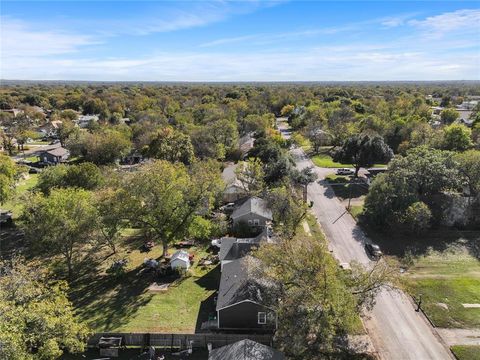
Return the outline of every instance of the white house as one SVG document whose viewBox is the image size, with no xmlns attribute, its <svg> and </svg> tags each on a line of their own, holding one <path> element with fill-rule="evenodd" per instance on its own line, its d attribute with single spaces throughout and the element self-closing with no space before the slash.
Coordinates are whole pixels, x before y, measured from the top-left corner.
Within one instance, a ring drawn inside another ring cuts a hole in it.
<svg viewBox="0 0 480 360">
<path fill-rule="evenodd" d="M 182 268 L 188 270 L 190 266 L 189 254 L 185 251 L 184 250 L 180 250 L 173 254 L 171 258 L 170 263 L 170 267 L 173 269 Z"/>
</svg>

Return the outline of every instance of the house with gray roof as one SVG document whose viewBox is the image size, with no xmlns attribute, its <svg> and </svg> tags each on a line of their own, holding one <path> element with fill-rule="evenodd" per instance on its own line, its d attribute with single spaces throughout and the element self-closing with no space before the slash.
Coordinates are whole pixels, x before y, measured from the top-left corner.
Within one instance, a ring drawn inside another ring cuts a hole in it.
<svg viewBox="0 0 480 360">
<path fill-rule="evenodd" d="M 258 274 L 259 260 L 248 255 L 243 258 L 226 263 L 223 268 L 218 294 L 216 307 L 217 313 L 217 325 L 219 329 L 226 330 L 245 330 L 261 332 L 272 332 L 276 327 L 277 318 L 275 311 L 268 306 L 267 296 L 273 285 Z"/>
<path fill-rule="evenodd" d="M 70 154 L 68 150 L 62 147 L 58 147 L 53 149 L 52 149 L 45 151 L 44 151 L 39 155 L 40 161 L 48 164 L 52 164 L 56 165 L 56 164 L 64 162 L 68 159 Z"/>
<path fill-rule="evenodd" d="M 223 194 L 223 201 L 226 203 L 235 202 L 246 197 L 247 196 L 247 192 L 243 185 L 237 177 L 235 172 L 238 164 L 231 164 L 224 169 L 222 173 L 222 179 L 226 185 Z"/>
<path fill-rule="evenodd" d="M 215 349 L 210 352 L 208 360 L 284 360 L 285 356 L 281 352 L 270 347 L 248 339 L 244 339 L 235 343 Z"/>
<path fill-rule="evenodd" d="M 253 238 L 247 238 L 225 237 L 221 238 L 220 245 L 220 250 L 218 255 L 221 263 L 221 268 L 222 270 L 224 265 L 230 262 L 241 258 L 247 255 L 254 249 L 258 247 L 263 241 L 267 242 L 268 240 L 267 230 L 265 229 L 262 233 L 257 236 Z"/>
<path fill-rule="evenodd" d="M 272 221 L 273 219 L 272 211 L 269 209 L 266 201 L 260 198 L 256 197 L 252 197 L 247 200 L 239 207 L 233 211 L 232 216 L 231 214 L 232 223 L 234 227 L 242 223 L 248 224 L 249 226 L 256 227 L 264 227 Z"/>
</svg>

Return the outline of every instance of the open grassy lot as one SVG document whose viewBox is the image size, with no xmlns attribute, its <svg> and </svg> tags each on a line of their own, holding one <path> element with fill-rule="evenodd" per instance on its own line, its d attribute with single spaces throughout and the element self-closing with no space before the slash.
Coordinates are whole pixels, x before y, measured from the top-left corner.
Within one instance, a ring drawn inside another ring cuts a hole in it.
<svg viewBox="0 0 480 360">
<path fill-rule="evenodd" d="M 480 360 L 480 346 L 466 346 L 459 345 L 455 346 L 452 346 L 451 349 L 455 356 L 458 360 Z"/>
<path fill-rule="evenodd" d="M 198 266 L 198 260 L 207 254 L 203 248 L 196 247 L 188 249 L 189 253 L 195 253 L 195 263 L 186 276 L 177 279 L 165 278 L 155 278 L 154 274 L 145 272 L 143 266 L 144 258 L 160 258 L 161 252 L 161 245 L 156 245 L 148 254 L 140 251 L 141 241 L 137 238 L 127 238 L 120 251 L 129 261 L 126 273 L 118 278 L 106 274 L 105 270 L 111 264 L 113 260 L 108 259 L 97 265 L 91 274 L 73 283 L 71 291 L 71 297 L 77 310 L 78 315 L 96 332 L 108 331 L 125 332 L 156 332 L 193 333 L 208 317 L 214 310 L 213 299 L 219 280 L 219 269 L 213 266 L 205 267 Z M 170 284 L 166 291 L 154 291 L 147 289 L 154 282 Z M 170 249 L 170 255 L 176 250 Z"/>
<path fill-rule="evenodd" d="M 422 308 L 437 327 L 462 328 L 480 328 L 480 308 L 465 308 L 461 304 L 480 304 L 480 260 L 469 253 L 463 246 L 452 246 L 443 252 L 433 251 L 418 258 L 403 278 L 406 288 L 411 295 L 418 298 L 422 293 Z"/>
</svg>

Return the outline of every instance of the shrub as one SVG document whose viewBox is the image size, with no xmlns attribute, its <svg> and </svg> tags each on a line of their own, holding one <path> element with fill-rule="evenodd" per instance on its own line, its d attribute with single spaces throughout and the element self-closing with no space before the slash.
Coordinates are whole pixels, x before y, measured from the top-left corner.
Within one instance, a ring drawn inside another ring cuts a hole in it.
<svg viewBox="0 0 480 360">
<path fill-rule="evenodd" d="M 416 233 L 421 233 L 429 228 L 431 223 L 432 218 L 432 214 L 430 208 L 423 202 L 419 201 L 412 204 L 406 209 L 402 218 L 402 223 L 407 227 L 409 231 Z"/>
</svg>

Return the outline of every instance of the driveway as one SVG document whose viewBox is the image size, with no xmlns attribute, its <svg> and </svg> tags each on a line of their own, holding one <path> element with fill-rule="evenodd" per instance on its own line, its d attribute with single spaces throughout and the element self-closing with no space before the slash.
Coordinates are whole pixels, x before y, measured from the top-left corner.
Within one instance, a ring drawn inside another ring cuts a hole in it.
<svg viewBox="0 0 480 360">
<path fill-rule="evenodd" d="M 380 291 L 376 299 L 376 304 L 371 312 L 365 316 L 364 323 L 380 358 L 387 360 L 404 360 L 408 359 L 423 360 L 429 360 L 454 359 L 452 354 L 421 313 L 415 311 L 414 305 L 404 293 L 398 290 L 385 290 Z M 370 241 L 341 203 L 334 195 L 332 188 L 325 182 L 320 180 L 308 186 L 308 199 L 314 202 L 312 209 L 326 236 L 331 250 L 340 263 L 355 261 L 367 265 L 372 263 L 364 249 L 364 244 Z M 314 165 L 301 149 L 297 148 L 291 151 L 299 169 Z M 334 169 L 314 168 L 320 179 L 336 170 Z M 286 127 L 285 123 L 279 123 L 278 127 L 283 132 Z"/>
</svg>

